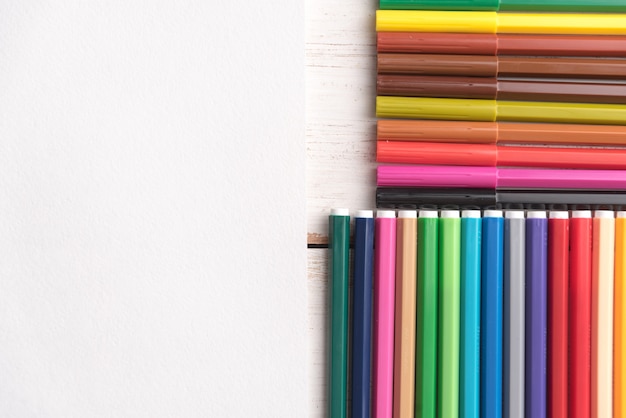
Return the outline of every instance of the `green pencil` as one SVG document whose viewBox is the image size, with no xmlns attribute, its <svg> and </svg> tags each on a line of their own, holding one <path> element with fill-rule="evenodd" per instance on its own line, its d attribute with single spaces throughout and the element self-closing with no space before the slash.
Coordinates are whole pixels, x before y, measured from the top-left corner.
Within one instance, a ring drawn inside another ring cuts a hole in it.
<svg viewBox="0 0 626 418">
<path fill-rule="evenodd" d="M 331 325 L 330 346 L 330 372 L 328 409 L 330 418 L 346 418 L 347 406 L 348 316 L 349 268 L 349 252 L 350 218 L 348 209 L 332 209 L 329 218 L 329 263 L 330 277 L 329 288 Z"/>
<path fill-rule="evenodd" d="M 441 215 L 439 234 L 439 306 L 438 389 L 438 416 L 442 418 L 458 418 L 459 404 L 459 358 L 460 336 L 460 256 L 461 226 L 459 210 L 442 210 Z"/>
<path fill-rule="evenodd" d="M 417 280 L 417 331 L 416 354 L 416 411 L 415 415 L 424 418 L 435 418 L 437 408 L 437 328 L 438 306 L 438 211 L 421 210 L 418 221 Z"/>
</svg>

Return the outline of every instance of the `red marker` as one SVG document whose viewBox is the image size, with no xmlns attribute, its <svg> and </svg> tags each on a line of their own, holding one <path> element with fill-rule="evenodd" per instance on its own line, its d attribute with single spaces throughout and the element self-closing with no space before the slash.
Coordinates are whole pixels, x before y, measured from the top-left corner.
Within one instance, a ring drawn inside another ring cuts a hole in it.
<svg viewBox="0 0 626 418">
<path fill-rule="evenodd" d="M 569 353 L 568 363 L 569 379 L 569 389 L 568 410 L 570 418 L 587 418 L 591 416 L 591 405 L 590 401 L 591 389 L 591 296 L 592 284 L 591 280 L 592 254 L 592 220 L 590 211 L 573 211 L 570 223 L 570 251 L 569 268 L 570 272 L 569 301 L 569 323 L 568 327 Z"/>
<path fill-rule="evenodd" d="M 568 382 L 568 320 L 569 256 L 569 215 L 567 211 L 552 211 L 548 223 L 548 330 L 548 370 L 547 374 L 548 380 L 548 416 L 552 418 L 568 418 L 567 396 Z"/>
</svg>

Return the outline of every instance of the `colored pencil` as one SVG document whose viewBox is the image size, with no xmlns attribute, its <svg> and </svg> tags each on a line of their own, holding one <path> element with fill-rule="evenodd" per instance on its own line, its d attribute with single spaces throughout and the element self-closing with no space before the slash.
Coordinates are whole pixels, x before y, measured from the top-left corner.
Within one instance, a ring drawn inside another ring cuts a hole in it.
<svg viewBox="0 0 626 418">
<path fill-rule="evenodd" d="M 445 120 L 493 121 L 564 123 L 618 125 L 626 125 L 626 105 L 614 104 L 548 102 L 500 101 L 484 99 L 468 99 L 416 97 L 376 96 L 376 117 Z"/>
<path fill-rule="evenodd" d="M 569 351 L 568 364 L 569 380 L 568 411 L 571 418 L 587 418 L 591 416 L 591 306 L 592 228 L 591 211 L 573 211 L 570 220 L 570 249 L 569 270 L 570 274 L 569 299 L 569 320 L 568 329 Z"/>
<path fill-rule="evenodd" d="M 626 212 L 620 211 L 616 214 L 615 227 L 615 264 L 614 333 L 614 348 L 613 352 L 614 362 L 614 380 L 613 395 L 614 417 L 626 417 L 626 305 Z"/>
<path fill-rule="evenodd" d="M 460 274 L 461 223 L 459 210 L 442 210 L 439 231 L 439 327 L 438 334 L 439 338 L 438 361 L 438 416 L 442 418 L 457 418 L 459 411 L 459 362 L 460 340 L 460 295 L 461 291 Z"/>
<path fill-rule="evenodd" d="M 626 36 L 617 36 L 533 34 L 507 34 L 420 32 L 377 32 L 377 53 L 388 52 L 434 54 L 489 55 L 508 56 L 583 57 L 626 57 Z"/>
<path fill-rule="evenodd" d="M 461 224 L 461 294 L 460 361 L 459 416 L 467 418 L 478 418 L 480 413 L 480 336 L 481 302 L 481 238 L 482 222 L 480 210 L 463 210 Z"/>
<path fill-rule="evenodd" d="M 382 141 L 406 141 L 449 142 L 499 144 L 521 144 L 530 145 L 534 144 L 567 145 L 605 145 L 622 146 L 626 145 L 626 126 L 612 125 L 555 124 L 545 123 L 484 122 L 460 121 L 405 120 L 378 120 L 377 125 L 377 140 Z"/>
<path fill-rule="evenodd" d="M 606 170 L 626 170 L 626 149 L 554 147 L 524 146 L 499 146 L 492 144 L 472 144 L 429 142 L 397 141 L 376 141 L 376 161 L 386 163 L 432 165 L 525 167 Z"/>
<path fill-rule="evenodd" d="M 591 418 L 612 417 L 613 405 L 613 313 L 614 291 L 614 262 L 615 228 L 614 212 L 610 211 L 595 211 L 593 220 L 592 271 L 592 309 L 591 368 Z"/>
<path fill-rule="evenodd" d="M 438 290 L 439 286 L 438 271 L 438 237 L 439 221 L 437 211 L 429 211 L 423 210 L 419 212 L 418 225 L 418 242 L 417 249 L 418 253 L 417 270 L 417 333 L 416 356 L 416 392 L 415 415 L 426 418 L 435 418 L 437 409 L 437 353 L 438 303 Z"/>
<path fill-rule="evenodd" d="M 626 33 L 626 14 L 576 13 L 498 13 L 490 11 L 443 11 L 421 10 L 417 11 L 393 10 L 377 10 L 376 17 L 376 31 L 403 32 L 443 32 L 466 33 L 504 33 L 527 34 L 583 34 L 606 35 L 620 35 Z"/>
<path fill-rule="evenodd" d="M 548 225 L 545 211 L 528 211 L 526 225 L 526 323 L 526 345 L 525 349 L 526 357 L 525 390 L 527 414 L 535 418 L 545 417 L 547 412 L 546 400 L 547 390 L 546 362 L 547 342 L 547 239 Z"/>
<path fill-rule="evenodd" d="M 523 211 L 506 211 L 504 223 L 504 243 L 503 308 L 503 405 L 504 416 L 511 418 L 524 418 L 524 399 L 525 347 L 523 343 L 525 339 L 525 235 L 526 235 L 524 213 Z"/>
<path fill-rule="evenodd" d="M 393 378 L 394 328 L 395 278 L 396 228 L 396 216 L 394 211 L 378 210 L 375 222 L 375 257 L 374 266 L 375 270 L 374 283 L 374 345 L 373 368 L 372 397 L 372 415 L 378 417 L 391 417 L 393 410 Z"/>
<path fill-rule="evenodd" d="M 329 218 L 329 252 L 331 328 L 330 337 L 330 371 L 328 407 L 330 417 L 346 417 L 347 392 L 348 354 L 348 338 L 349 260 L 350 219 L 348 209 L 332 209 Z"/>
<path fill-rule="evenodd" d="M 370 391 L 371 369 L 372 323 L 372 294 L 373 278 L 374 224 L 373 213 L 369 209 L 356 212 L 354 219 L 354 267 L 353 300 L 352 351 L 351 409 L 352 417 L 359 418 L 370 418 Z"/>
<path fill-rule="evenodd" d="M 586 192 L 549 189 L 543 190 L 510 190 L 476 189 L 424 188 L 414 187 L 379 187 L 376 191 L 376 204 L 378 208 L 396 209 L 428 209 L 445 208 L 475 209 L 480 208 L 487 209 L 497 207 L 507 209 L 547 209 L 560 210 L 569 209 L 574 210 L 583 208 L 600 209 L 609 206 L 626 206 L 626 192 Z"/>
<path fill-rule="evenodd" d="M 481 347 L 481 354 L 480 409 L 482 418 L 498 418 L 502 416 L 502 340 L 503 266 L 503 223 L 502 212 L 497 210 L 486 210 L 482 221 L 481 284 L 481 329 L 480 333 Z"/>
<path fill-rule="evenodd" d="M 586 0 L 548 0 L 546 1 L 534 0 L 421 0 L 380 0 L 380 9 L 417 10 L 477 10 L 500 11 L 530 11 L 553 12 L 588 12 L 595 13 L 599 12 L 612 13 L 621 13 L 626 12 L 626 4 L 619 1 L 611 0 L 590 1 Z"/>
<path fill-rule="evenodd" d="M 562 57 L 533 57 L 481 55 L 438 54 L 394 53 L 378 53 L 377 58 L 377 74 L 395 74 L 429 76 L 481 77 L 498 79 L 504 77 L 517 77 L 554 79 L 563 78 L 586 79 L 606 79 L 617 80 L 626 78 L 626 59 L 609 59 Z"/>
<path fill-rule="evenodd" d="M 413 417 L 415 405 L 415 373 L 416 307 L 417 229 L 417 211 L 399 211 L 397 220 L 396 282 L 396 293 L 395 328 L 394 383 L 393 387 L 394 401 L 394 417 Z"/>
<path fill-rule="evenodd" d="M 418 75 L 394 74 L 379 74 L 376 79 L 377 93 L 380 96 L 423 97 L 474 99 L 482 99 L 504 101 L 559 102 L 613 104 L 625 104 L 626 86 L 621 81 L 599 80 L 574 81 L 561 79 L 553 80 L 521 79 L 497 79 L 493 77 L 458 76 Z"/>
<path fill-rule="evenodd" d="M 379 165 L 377 169 L 377 185 L 382 186 L 458 187 L 477 188 L 527 189 L 548 189 L 605 190 L 626 190 L 626 171 L 596 170 L 513 169 L 507 168 L 457 166 L 391 166 Z"/>
<path fill-rule="evenodd" d="M 565 211 L 550 211 L 548 225 L 548 369 L 547 373 L 548 379 L 548 416 L 555 418 L 568 418 L 568 390 L 568 300 L 569 278 L 569 213 Z"/>
</svg>

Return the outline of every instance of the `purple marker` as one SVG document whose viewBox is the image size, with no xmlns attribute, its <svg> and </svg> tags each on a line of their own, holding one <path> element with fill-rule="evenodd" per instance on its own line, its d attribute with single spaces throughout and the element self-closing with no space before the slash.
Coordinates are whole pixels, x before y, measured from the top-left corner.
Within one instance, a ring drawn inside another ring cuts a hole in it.
<svg viewBox="0 0 626 418">
<path fill-rule="evenodd" d="M 525 370 L 525 407 L 526 415 L 535 418 L 545 418 L 547 413 L 546 396 L 546 385 L 547 377 L 546 373 L 547 331 L 547 237 L 548 223 L 545 211 L 528 211 L 526 223 L 526 258 L 525 262 L 526 274 L 526 295 Z"/>
</svg>

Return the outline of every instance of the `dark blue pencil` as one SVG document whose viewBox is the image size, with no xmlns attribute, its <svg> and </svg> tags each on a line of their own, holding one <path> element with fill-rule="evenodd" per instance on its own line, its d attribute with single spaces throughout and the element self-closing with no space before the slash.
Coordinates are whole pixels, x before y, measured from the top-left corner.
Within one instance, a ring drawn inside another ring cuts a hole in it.
<svg viewBox="0 0 626 418">
<path fill-rule="evenodd" d="M 482 247 L 481 262 L 482 266 L 481 281 L 481 299 L 482 303 L 481 316 L 481 369 L 480 392 L 480 412 L 481 418 L 500 418 L 502 414 L 502 343 L 503 333 L 502 329 L 503 321 L 503 227 L 504 221 L 500 210 L 485 210 L 482 225 Z"/>
<path fill-rule="evenodd" d="M 352 349 L 352 385 L 351 389 L 352 401 L 352 417 L 370 418 L 370 387 L 371 363 L 372 302 L 373 253 L 374 239 L 374 225 L 373 212 L 368 210 L 358 211 L 355 216 L 354 233 L 354 263 Z"/>
</svg>

